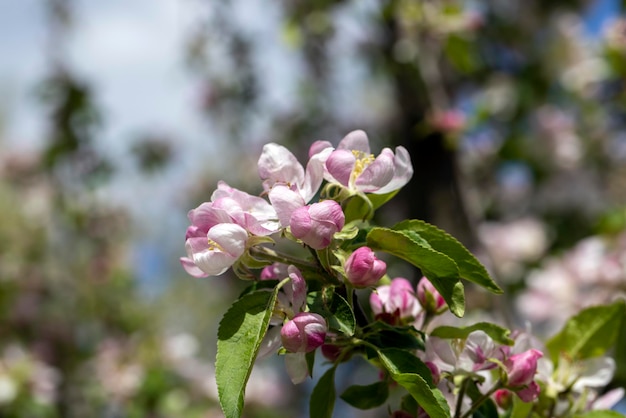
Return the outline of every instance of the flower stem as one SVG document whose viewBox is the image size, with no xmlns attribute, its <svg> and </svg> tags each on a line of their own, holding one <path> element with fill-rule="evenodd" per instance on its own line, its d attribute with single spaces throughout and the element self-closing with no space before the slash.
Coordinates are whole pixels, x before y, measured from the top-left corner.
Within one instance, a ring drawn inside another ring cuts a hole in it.
<svg viewBox="0 0 626 418">
<path fill-rule="evenodd" d="M 502 381 L 498 380 L 494 385 L 487 393 L 483 394 L 480 398 L 473 402 L 472 406 L 466 413 L 461 416 L 461 418 L 467 418 L 471 417 L 476 410 L 487 400 L 491 397 L 491 395 L 503 386 Z M 458 403 L 457 408 L 458 410 Z"/>
<path fill-rule="evenodd" d="M 254 256 L 268 261 L 277 262 L 285 264 L 292 265 L 301 269 L 312 270 L 318 270 L 318 266 L 316 264 L 307 262 L 300 259 L 271 249 L 266 247 L 256 246 L 249 249 L 250 253 Z"/>
</svg>

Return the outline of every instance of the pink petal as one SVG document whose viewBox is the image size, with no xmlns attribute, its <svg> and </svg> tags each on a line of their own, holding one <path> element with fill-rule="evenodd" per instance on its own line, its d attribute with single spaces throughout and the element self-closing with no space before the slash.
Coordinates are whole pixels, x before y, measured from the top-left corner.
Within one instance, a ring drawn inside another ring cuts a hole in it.
<svg viewBox="0 0 626 418">
<path fill-rule="evenodd" d="M 328 141 L 323 141 L 319 140 L 314 142 L 311 146 L 309 150 L 309 158 L 312 158 L 314 155 L 319 153 L 323 151 L 328 148 L 333 148 L 331 143 Z"/>
<path fill-rule="evenodd" d="M 366 133 L 361 130 L 355 130 L 346 135 L 340 142 L 337 149 L 352 150 L 361 151 L 366 154 L 370 154 L 369 140 Z"/>
<path fill-rule="evenodd" d="M 180 260 L 181 263 L 186 272 L 192 276 L 197 278 L 208 277 L 208 274 L 206 273 L 196 266 L 192 259 L 185 257 L 181 257 Z"/>
<path fill-rule="evenodd" d="M 221 247 L 230 255 L 237 258 L 242 255 L 245 250 L 245 246 L 248 236 L 247 230 L 236 224 L 218 224 L 209 230 L 207 237 L 217 243 Z"/>
<path fill-rule="evenodd" d="M 404 147 L 400 146 L 395 148 L 394 165 L 394 175 L 391 181 L 373 193 L 378 194 L 385 194 L 396 190 L 406 185 L 413 175 L 413 169 L 408 151 Z"/>
<path fill-rule="evenodd" d="M 269 181 L 270 186 L 277 182 L 296 184 L 302 184 L 304 177 L 304 169 L 293 154 L 286 147 L 273 143 L 265 145 L 258 162 L 258 171 L 261 179 Z"/>
<path fill-rule="evenodd" d="M 352 152 L 347 150 L 337 149 L 331 153 L 326 161 L 326 169 L 331 177 L 329 180 L 334 180 L 347 187 L 349 186 L 350 178 L 355 166 L 356 158 Z"/>
<path fill-rule="evenodd" d="M 288 227 L 290 224 L 290 220 L 293 212 L 297 209 L 304 206 L 305 203 L 300 194 L 292 190 L 285 185 L 280 184 L 273 187 L 269 193 L 269 198 L 276 213 L 280 223 L 284 227 Z"/>
<path fill-rule="evenodd" d="M 358 177 L 355 183 L 358 189 L 364 192 L 373 192 L 377 191 L 389 183 L 394 177 L 394 157 L 393 152 L 386 147 L 381 153 Z"/>
</svg>

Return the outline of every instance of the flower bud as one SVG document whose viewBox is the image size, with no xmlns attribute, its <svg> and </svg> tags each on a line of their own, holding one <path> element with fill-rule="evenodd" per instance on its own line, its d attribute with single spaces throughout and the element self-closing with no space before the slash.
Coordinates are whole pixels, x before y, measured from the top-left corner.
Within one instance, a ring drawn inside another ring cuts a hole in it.
<svg viewBox="0 0 626 418">
<path fill-rule="evenodd" d="M 345 264 L 345 270 L 348 281 L 357 287 L 366 287 L 375 285 L 386 272 L 386 263 L 378 259 L 373 251 L 368 247 L 360 247 L 350 255 Z"/>
<path fill-rule="evenodd" d="M 493 396 L 495 402 L 502 410 L 507 410 L 511 407 L 512 403 L 512 392 L 507 389 L 498 389 Z"/>
<path fill-rule="evenodd" d="M 528 385 L 533 381 L 537 368 L 537 362 L 544 354 L 540 351 L 535 349 L 531 349 L 519 354 L 512 355 L 504 361 L 507 375 L 507 386 L 513 388 Z"/>
<path fill-rule="evenodd" d="M 290 225 L 292 234 L 297 238 L 301 240 L 312 248 L 317 250 L 322 249 L 328 246 L 332 240 L 334 234 L 343 228 L 345 221 L 345 216 L 339 204 L 332 200 L 327 200 L 298 208 L 291 214 Z"/>
<path fill-rule="evenodd" d="M 446 303 L 443 297 L 426 277 L 423 277 L 419 282 L 417 286 L 417 298 L 422 306 L 426 312 L 433 313 L 439 313 L 446 304 Z"/>
<path fill-rule="evenodd" d="M 324 318 L 318 314 L 307 312 L 300 312 L 295 317 L 284 324 L 281 330 L 281 337 L 284 348 L 290 352 L 309 352 L 314 350 L 323 344 L 325 339 L 327 328 L 326 322 Z"/>
</svg>

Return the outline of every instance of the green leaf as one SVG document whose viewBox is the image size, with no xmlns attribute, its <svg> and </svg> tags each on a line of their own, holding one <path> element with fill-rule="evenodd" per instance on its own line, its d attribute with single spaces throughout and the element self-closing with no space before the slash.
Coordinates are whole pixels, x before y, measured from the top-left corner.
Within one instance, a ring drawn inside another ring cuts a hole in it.
<svg viewBox="0 0 626 418">
<path fill-rule="evenodd" d="M 441 326 L 432 331 L 431 336 L 447 339 L 457 339 L 455 338 L 463 339 L 467 338 L 469 334 L 475 331 L 483 331 L 496 342 L 507 345 L 513 345 L 514 341 L 509 336 L 511 331 L 495 324 L 485 322 L 481 322 L 465 327 Z"/>
<path fill-rule="evenodd" d="M 546 345 L 553 361 L 557 363 L 561 353 L 572 359 L 583 359 L 602 355 L 613 346 L 618 335 L 621 323 L 626 313 L 626 301 L 617 301 L 612 304 L 596 306 L 585 309 L 575 316 L 569 319 L 562 330 L 548 341 Z"/>
<path fill-rule="evenodd" d="M 340 295 L 334 292 L 334 288 L 329 287 L 322 291 L 309 293 L 307 299 L 307 303 L 311 312 L 316 313 L 327 319 L 330 328 L 341 332 L 347 336 L 354 335 L 356 324 L 355 316 L 348 302 Z"/>
<path fill-rule="evenodd" d="M 491 292 L 499 294 L 503 293 L 502 289 L 493 281 L 484 267 L 459 241 L 444 231 L 432 225 L 420 220 L 406 220 L 394 226 L 393 229 L 400 231 L 412 231 L 418 234 L 434 249 L 446 255 L 456 262 L 461 278 L 474 283 L 485 288 Z"/>
<path fill-rule="evenodd" d="M 364 410 L 374 408 L 383 404 L 389 396 L 388 383 L 384 381 L 380 381 L 369 385 L 362 386 L 358 385 L 354 385 L 346 389 L 340 396 L 340 398 L 352 406 L 356 408 Z"/>
<path fill-rule="evenodd" d="M 240 418 L 243 409 L 245 388 L 261 343 L 267 331 L 278 291 L 278 286 L 272 292 L 262 291 L 247 294 L 235 302 L 225 314 L 219 325 L 218 334 L 216 366 L 216 378 L 220 403 L 226 418 Z"/>
<path fill-rule="evenodd" d="M 624 415 L 612 410 L 596 410 L 581 414 L 577 414 L 574 418 L 624 418 Z"/>
<path fill-rule="evenodd" d="M 512 396 L 513 400 L 513 407 L 511 413 L 510 418 L 527 418 L 532 410 L 534 405 L 533 402 L 524 402 L 517 396 Z"/>
<path fill-rule="evenodd" d="M 335 389 L 334 378 L 336 367 L 330 367 L 320 379 L 312 392 L 309 405 L 310 415 L 311 418 L 331 418 L 334 406 L 336 396 Z"/>
<path fill-rule="evenodd" d="M 403 259 L 418 267 L 439 292 L 447 303 L 450 310 L 457 316 L 462 317 L 465 309 L 464 290 L 457 265 L 451 258 L 433 248 L 413 232 L 409 231 L 397 231 L 386 228 L 376 227 L 371 230 L 367 237 L 368 246 L 373 249 L 384 251 Z"/>
<path fill-rule="evenodd" d="M 445 398 L 439 389 L 433 384 L 431 372 L 425 364 L 413 354 L 409 352 L 397 349 L 378 350 L 378 355 L 381 362 L 385 368 L 390 374 L 394 381 L 407 390 L 424 410 L 430 418 L 448 418 L 451 416 L 448 404 Z"/>
<path fill-rule="evenodd" d="M 364 339 L 370 343 L 380 348 L 397 348 L 407 350 L 424 350 L 424 334 L 416 329 L 412 326 L 394 326 L 377 320 L 368 327 L 368 331 Z"/>
</svg>

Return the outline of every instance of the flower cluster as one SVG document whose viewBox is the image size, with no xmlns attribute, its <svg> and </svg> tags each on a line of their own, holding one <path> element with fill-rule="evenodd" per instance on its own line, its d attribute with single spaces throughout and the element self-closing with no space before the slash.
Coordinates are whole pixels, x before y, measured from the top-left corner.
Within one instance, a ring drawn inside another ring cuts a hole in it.
<svg viewBox="0 0 626 418">
<path fill-rule="evenodd" d="M 407 150 L 385 148 L 377 157 L 371 154 L 366 133 L 355 130 L 342 139 L 336 148 L 324 140 L 310 146 L 308 163 L 304 167 L 289 150 L 277 144 L 266 144 L 257 163 L 263 190 L 262 197 L 250 195 L 221 182 L 209 201 L 190 211 L 186 240 L 187 256 L 180 259 L 185 270 L 195 277 L 218 276 L 229 270 L 251 283 L 225 315 L 220 325 L 215 375 L 220 402 L 226 416 L 240 416 L 246 384 L 255 360 L 275 354 L 284 356 L 286 369 L 293 383 L 301 383 L 311 376 L 318 347 L 330 365 L 311 394 L 311 417 L 330 417 L 335 397 L 334 378 L 337 367 L 360 355 L 379 371 L 380 381 L 365 385 L 353 385 L 339 396 L 350 405 L 363 410 L 388 403 L 393 417 L 457 417 L 509 415 L 521 404 L 528 405 L 524 416 L 569 416 L 598 408 L 606 408 L 624 395 L 621 390 L 599 398 L 599 390 L 608 384 L 616 368 L 607 355 L 616 340 L 621 319 L 626 313 L 626 303 L 619 302 L 582 313 L 545 347 L 528 333 L 514 332 L 488 321 L 465 326 L 451 326 L 465 311 L 464 282 L 468 281 L 498 295 L 502 291 L 475 257 L 462 244 L 443 231 L 421 220 L 406 220 L 390 228 L 371 225 L 374 212 L 410 180 L 413 171 Z M 424 276 L 415 283 L 408 277 L 389 278 L 386 267 L 399 259 L 416 266 Z M 399 387 L 406 393 L 397 409 L 389 391 Z M 362 304 L 362 297 L 369 297 L 369 309 Z"/>
<path fill-rule="evenodd" d="M 364 131 L 354 131 L 341 140 L 336 149 L 327 141 L 317 141 L 310 148 L 308 162 L 305 169 L 288 149 L 280 145 L 272 143 L 265 145 L 258 162 L 258 171 L 269 201 L 236 189 L 221 181 L 209 201 L 204 203 L 189 212 L 188 216 L 191 223 L 187 230 L 185 244 L 187 256 L 180 259 L 186 271 L 193 276 L 200 277 L 221 275 L 238 261 L 257 241 L 252 237 L 264 237 L 287 229 L 294 237 L 315 250 L 320 250 L 329 246 L 335 234 L 344 228 L 345 218 L 340 202 L 331 199 L 310 203 L 324 181 L 345 189 L 344 199 L 359 193 L 385 194 L 396 191 L 409 181 L 413 173 L 408 152 L 402 147 L 397 147 L 395 153 L 386 147 L 377 158 L 371 153 L 367 136 Z"/>
</svg>

